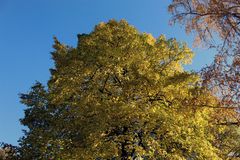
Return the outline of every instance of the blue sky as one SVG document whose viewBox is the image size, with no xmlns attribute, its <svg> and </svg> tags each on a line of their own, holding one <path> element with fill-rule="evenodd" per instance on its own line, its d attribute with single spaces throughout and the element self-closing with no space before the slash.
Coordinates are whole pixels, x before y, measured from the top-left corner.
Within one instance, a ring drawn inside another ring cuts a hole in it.
<svg viewBox="0 0 240 160">
<path fill-rule="evenodd" d="M 131 24 L 135 26 L 139 31 L 151 33 L 156 37 L 163 33 L 168 39 L 174 37 L 178 40 L 187 42 L 191 48 L 192 46 L 193 37 L 185 34 L 184 28 L 177 25 L 173 27 L 168 25 L 170 16 L 167 11 L 167 7 L 171 0 L 40 0 L 36 1 L 32 0 L 0 0 L 0 92 L 0 141 L 2 141 L 16 145 L 18 140 L 22 135 L 23 126 L 20 125 L 19 120 L 23 115 L 24 106 L 20 104 L 18 94 L 27 92 L 31 86 L 36 80 L 45 84 L 49 78 L 49 70 L 53 65 L 50 53 L 52 50 L 53 36 L 57 36 L 61 42 L 74 46 L 76 45 L 77 39 L 76 35 L 79 33 L 88 33 L 92 30 L 94 26 L 100 22 L 105 22 L 111 19 L 125 19 Z M 194 48 L 196 55 L 192 65 L 185 67 L 189 70 L 198 70 L 212 61 L 213 51 L 204 49 L 198 49 Z"/>
</svg>

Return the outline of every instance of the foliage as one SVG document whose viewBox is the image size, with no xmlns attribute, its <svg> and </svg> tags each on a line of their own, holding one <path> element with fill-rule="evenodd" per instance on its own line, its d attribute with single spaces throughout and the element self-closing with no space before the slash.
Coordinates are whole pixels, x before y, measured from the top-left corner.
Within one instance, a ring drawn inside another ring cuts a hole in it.
<svg viewBox="0 0 240 160">
<path fill-rule="evenodd" d="M 194 53 L 183 43 L 179 43 L 174 39 L 166 39 L 163 35 L 156 39 L 149 34 L 139 32 L 123 20 L 119 22 L 112 20 L 107 23 L 101 23 L 95 27 L 94 31 L 89 34 L 82 34 L 78 36 L 78 44 L 76 48 L 62 44 L 55 38 L 54 51 L 52 55 L 56 67 L 51 70 L 51 76 L 46 89 L 41 83 L 36 83 L 29 93 L 21 95 L 22 103 L 26 104 L 25 116 L 20 122 L 29 128 L 20 142 L 20 152 L 23 159 L 134 159 L 155 159 L 178 160 L 182 159 L 217 160 L 224 158 L 231 151 L 223 147 L 226 137 L 222 136 L 219 143 L 220 136 L 227 132 L 229 128 L 214 124 L 218 100 L 209 91 L 198 85 L 200 79 L 195 73 L 184 71 L 183 65 L 190 63 Z M 228 145 L 234 144 L 228 141 Z"/>
<path fill-rule="evenodd" d="M 173 15 L 172 21 L 175 22 L 177 21 L 185 25 L 187 32 L 196 32 L 196 40 L 206 42 L 207 44 L 214 45 L 212 43 L 215 39 L 214 35 L 218 34 L 222 42 L 221 48 L 217 48 L 219 52 L 216 56 L 213 64 L 208 67 L 203 69 L 202 74 L 203 82 L 205 86 L 214 91 L 214 93 L 222 102 L 222 106 L 230 108 L 234 107 L 239 109 L 240 99 L 240 79 L 239 75 L 240 71 L 240 58 L 239 45 L 240 31 L 239 27 L 240 21 L 240 1 L 232 0 L 173 0 L 172 4 L 169 6 L 169 10 Z"/>
<path fill-rule="evenodd" d="M 202 42 L 216 48 L 218 52 L 215 57 L 215 61 L 209 66 L 203 69 L 201 73 L 203 81 L 202 85 L 211 90 L 213 94 L 217 96 L 220 102 L 218 105 L 221 109 L 216 116 L 217 123 L 221 125 L 228 125 L 229 129 L 234 132 L 238 132 L 240 123 L 239 113 L 240 95 L 240 58 L 239 46 L 240 30 L 239 26 L 240 22 L 240 1 L 236 0 L 173 0 L 171 5 L 169 6 L 169 10 L 173 15 L 172 23 L 179 22 L 184 25 L 188 33 L 192 32 L 196 33 L 196 42 Z M 238 138 L 227 132 L 223 137 L 228 137 L 227 141 L 231 142 L 232 140 L 239 141 Z M 232 152 L 239 157 L 239 148 L 240 144 L 236 143 L 232 148 Z M 220 42 L 220 45 L 214 45 L 216 41 Z"/>
<path fill-rule="evenodd" d="M 214 91 L 222 101 L 222 105 L 229 108 L 233 107 L 238 108 L 240 103 L 240 91 L 239 93 L 240 87 L 240 58 L 238 54 L 239 54 L 239 49 L 238 49 L 233 52 L 237 53 L 232 57 L 226 57 L 226 54 L 220 54 L 216 55 L 214 63 L 208 67 L 203 69 L 202 73 L 203 75 L 203 80 L 204 78 L 203 84 L 207 86 L 208 88 L 212 88 Z"/>
<path fill-rule="evenodd" d="M 239 41 L 240 29 L 240 1 L 236 0 L 173 0 L 171 5 L 169 5 L 169 10 L 173 15 L 172 23 L 179 22 L 185 25 L 187 33 L 194 31 L 197 33 L 196 38 L 197 43 L 201 41 L 206 42 L 208 44 L 214 42 L 214 38 L 216 34 L 223 40 L 226 45 L 230 46 L 234 43 Z"/>
<path fill-rule="evenodd" d="M 0 143 L 0 148 L 1 146 L 0 151 L 0 160 L 19 160 L 18 147 L 14 146 L 10 144 L 2 143 Z"/>
</svg>

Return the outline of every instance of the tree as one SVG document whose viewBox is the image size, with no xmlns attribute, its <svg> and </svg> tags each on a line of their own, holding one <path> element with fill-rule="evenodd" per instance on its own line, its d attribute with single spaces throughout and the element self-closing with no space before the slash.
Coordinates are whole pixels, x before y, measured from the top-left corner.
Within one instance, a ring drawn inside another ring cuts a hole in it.
<svg viewBox="0 0 240 160">
<path fill-rule="evenodd" d="M 25 116 L 20 122 L 29 128 L 21 140 L 20 147 L 20 152 L 23 159 L 129 159 L 211 159 L 211 160 L 224 158 L 230 151 L 226 149 L 220 151 L 223 147 L 216 143 L 217 137 L 229 129 L 220 125 L 214 125 L 218 100 L 210 92 L 199 84 L 199 76 L 195 73 L 184 71 L 183 65 L 190 63 L 194 53 L 183 43 L 179 43 L 174 39 L 166 39 L 163 35 L 156 39 L 149 34 L 139 32 L 123 20 L 119 22 L 112 20 L 107 23 L 101 23 L 95 27 L 94 31 L 89 34 L 78 35 L 78 44 L 76 48 L 62 44 L 55 38 L 54 51 L 52 55 L 56 67 L 51 70 L 51 77 L 46 88 L 39 83 L 33 86 L 29 93 L 21 95 L 22 103 L 26 104 Z"/>
<path fill-rule="evenodd" d="M 221 46 L 216 46 L 219 53 L 216 55 L 214 63 L 202 71 L 203 85 L 207 86 L 211 90 L 213 90 L 215 95 L 222 101 L 222 106 L 239 110 L 240 98 L 240 57 L 239 46 L 240 30 L 239 26 L 240 22 L 240 1 L 236 0 L 173 0 L 172 4 L 169 6 L 169 10 L 173 15 L 172 22 L 179 22 L 185 26 L 187 32 L 196 32 L 196 41 L 201 42 L 214 46 L 213 41 L 217 39 L 216 34 L 222 41 Z M 235 114 L 237 121 L 232 123 L 239 125 L 239 115 Z"/>
<path fill-rule="evenodd" d="M 178 22 L 185 25 L 186 32 L 188 33 L 192 32 L 196 32 L 196 42 L 205 42 L 212 45 L 216 34 L 217 34 L 219 38 L 223 40 L 224 45 L 230 46 L 234 44 L 239 42 L 240 32 L 240 1 L 236 0 L 173 0 L 171 5 L 169 5 L 169 10 L 173 15 L 172 23 Z"/>
<path fill-rule="evenodd" d="M 201 71 L 202 85 L 212 91 L 213 94 L 216 95 L 220 102 L 217 106 L 223 107 L 216 116 L 217 123 L 221 125 L 225 125 L 229 126 L 230 135 L 228 131 L 223 137 L 229 137 L 224 141 L 238 141 L 239 136 L 233 136 L 233 132 L 239 132 L 240 119 L 239 115 L 240 101 L 240 54 L 239 50 L 240 30 L 240 0 L 173 0 L 171 5 L 169 6 L 169 10 L 173 15 L 172 23 L 178 22 L 183 25 L 184 25 L 187 33 L 195 33 L 195 44 L 206 44 L 217 49 L 217 53 L 213 63 Z M 239 148 L 240 144 L 230 145 L 232 148 L 232 152 L 239 156 Z M 220 42 L 220 44 L 216 44 L 216 42 Z"/>
<path fill-rule="evenodd" d="M 25 116 L 24 118 L 20 120 L 22 124 L 28 127 L 28 130 L 24 130 L 25 136 L 21 138 L 20 143 L 19 153 L 21 154 L 21 159 L 49 159 L 50 150 L 50 146 L 48 146 L 48 141 L 50 141 L 50 138 L 52 134 L 54 128 L 50 128 L 50 121 L 52 116 L 50 110 L 49 112 L 50 105 L 49 107 L 48 97 L 48 93 L 44 88 L 44 87 L 41 83 L 37 82 L 34 86 L 32 86 L 31 90 L 32 91 L 27 94 L 20 94 L 21 102 L 24 104 L 29 107 L 25 110 Z"/>
<path fill-rule="evenodd" d="M 240 101 L 240 64 L 239 49 L 234 50 L 235 54 L 233 57 L 229 57 L 225 54 L 220 54 L 220 53 L 215 56 L 215 60 L 213 64 L 207 67 L 202 70 L 203 85 L 207 87 L 208 88 L 212 89 L 213 93 L 218 96 L 218 97 L 221 101 L 221 106 L 226 108 L 228 109 L 232 109 L 235 111 L 231 113 L 231 118 L 227 118 L 227 120 L 225 116 L 226 121 L 225 123 L 230 125 L 234 124 L 235 125 L 240 125 L 240 119 L 239 115 Z"/>
</svg>

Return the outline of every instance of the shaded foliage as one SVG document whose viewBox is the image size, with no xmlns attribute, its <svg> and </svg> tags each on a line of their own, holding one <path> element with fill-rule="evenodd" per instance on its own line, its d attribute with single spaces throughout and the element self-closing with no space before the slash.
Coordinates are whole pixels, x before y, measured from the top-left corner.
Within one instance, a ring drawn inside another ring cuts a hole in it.
<svg viewBox="0 0 240 160">
<path fill-rule="evenodd" d="M 2 143 L 0 143 L 0 160 L 18 160 L 20 159 L 18 149 L 19 148 L 10 144 Z"/>
</svg>

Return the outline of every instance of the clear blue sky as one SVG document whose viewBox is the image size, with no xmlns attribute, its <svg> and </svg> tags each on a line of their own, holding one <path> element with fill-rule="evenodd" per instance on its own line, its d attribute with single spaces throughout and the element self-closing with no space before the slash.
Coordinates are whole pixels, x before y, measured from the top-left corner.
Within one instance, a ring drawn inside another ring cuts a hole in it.
<svg viewBox="0 0 240 160">
<path fill-rule="evenodd" d="M 166 10 L 170 0 L 0 0 L 0 92 L 0 141 L 2 141 L 16 145 L 18 140 L 22 135 L 23 126 L 20 125 L 19 120 L 23 115 L 24 106 L 19 103 L 18 93 L 27 92 L 31 86 L 36 80 L 45 84 L 49 78 L 49 70 L 53 65 L 50 54 L 52 50 L 53 36 L 57 36 L 60 41 L 75 47 L 78 33 L 89 33 L 95 25 L 102 21 L 106 22 L 110 19 L 125 19 L 131 24 L 135 26 L 139 31 L 151 33 L 156 37 L 164 33 L 168 38 L 175 37 L 181 41 L 186 41 L 192 48 L 192 37 L 186 35 L 183 28 L 178 26 L 172 27 L 168 25 L 170 16 Z M 201 49 L 193 49 L 197 54 L 191 66 L 185 68 L 197 70 L 204 66 L 212 61 L 213 51 L 209 51 Z"/>
</svg>

